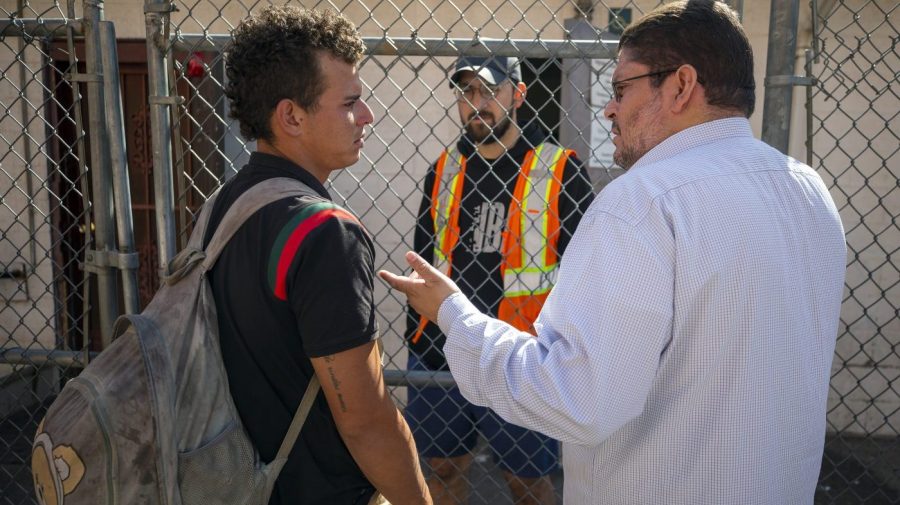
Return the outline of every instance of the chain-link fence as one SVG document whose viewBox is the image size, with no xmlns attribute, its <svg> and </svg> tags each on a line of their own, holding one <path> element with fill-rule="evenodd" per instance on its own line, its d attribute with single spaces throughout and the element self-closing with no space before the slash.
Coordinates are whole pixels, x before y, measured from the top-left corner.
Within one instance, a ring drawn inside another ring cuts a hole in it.
<svg viewBox="0 0 900 505">
<path fill-rule="evenodd" d="M 29 462 L 31 441 L 42 412 L 63 378 L 77 372 L 71 366 L 71 357 L 55 363 L 47 362 L 51 351 L 81 351 L 89 348 L 95 323 L 90 308 L 96 292 L 81 266 L 92 241 L 94 228 L 90 212 L 90 184 L 87 161 L 86 114 L 79 85 L 73 85 L 72 76 L 85 71 L 74 50 L 74 38 L 80 34 L 80 26 L 66 23 L 72 14 L 59 5 L 41 6 L 21 4 L 16 8 L 0 7 L 0 69 L 0 180 L 0 329 L 0 463 L 0 494 L 4 503 L 30 503 L 32 494 Z"/>
<path fill-rule="evenodd" d="M 828 418 L 828 436 L 820 481 L 821 496 L 833 503 L 900 503 L 900 317 L 900 173 L 898 132 L 900 56 L 896 2 L 819 1 L 816 5 L 813 46 L 818 57 L 808 65 L 818 82 L 810 92 L 812 104 L 809 126 L 811 163 L 829 185 L 845 226 L 849 250 L 847 281 L 832 376 Z"/>
<path fill-rule="evenodd" d="M 255 146 L 244 142 L 228 117 L 222 49 L 236 23 L 269 2 L 182 0 L 172 3 L 147 0 L 143 14 L 106 9 L 118 32 L 147 40 L 136 48 L 103 37 L 97 3 L 22 2 L 4 10 L 0 38 L 0 146 L 7 149 L 1 160 L 0 261 L 0 336 L 0 399 L 0 503 L 31 503 L 30 440 L 51 396 L 105 341 L 104 325 L 120 311 L 147 303 L 158 285 L 157 269 L 183 244 L 193 212 L 248 159 Z M 376 119 L 359 164 L 333 175 L 328 185 L 337 202 L 353 210 L 376 239 L 376 267 L 403 271 L 402 254 L 412 247 L 426 172 L 444 149 L 455 146 L 463 125 L 448 77 L 458 56 L 520 56 L 527 93 L 516 119 L 543 138 L 576 151 L 597 191 L 620 172 L 612 164 L 608 126 L 603 115 L 619 30 L 659 3 L 655 0 L 628 2 L 549 0 L 530 1 L 323 0 L 302 5 L 340 11 L 357 24 L 368 46 L 360 71 Z M 810 133 L 811 164 L 823 175 L 839 205 L 849 243 L 847 286 L 829 403 L 828 436 L 817 503 L 900 503 L 900 349 L 898 247 L 900 243 L 896 119 L 897 114 L 898 36 L 890 16 L 897 8 L 894 1 L 818 0 L 800 25 L 798 39 L 809 38 L 818 60 L 809 62 L 808 74 L 816 78 L 806 100 L 795 92 L 793 131 L 795 141 Z M 446 371 L 410 373 L 406 340 L 411 329 L 402 299 L 379 283 L 375 289 L 378 316 L 386 346 L 386 374 L 398 405 L 407 407 L 409 386 L 449 387 L 453 380 Z M 510 502 L 511 493 L 483 435 L 475 438 L 474 461 L 466 478 L 471 503 Z M 763 69 L 769 35 L 768 6 L 735 1 L 757 54 L 757 69 Z M 121 78 L 123 121 L 109 105 L 120 98 L 99 95 L 101 80 Z M 485 209 L 470 221 L 484 224 L 477 247 L 492 247 L 490 224 L 504 221 Z M 131 189 L 111 195 L 94 184 L 127 172 Z M 96 208 L 117 208 L 117 226 Z M 558 495 L 562 472 L 550 473 Z M 114 140 L 101 148 L 96 131 Z M 453 417 L 430 420 L 439 426 L 459 420 Z"/>
</svg>

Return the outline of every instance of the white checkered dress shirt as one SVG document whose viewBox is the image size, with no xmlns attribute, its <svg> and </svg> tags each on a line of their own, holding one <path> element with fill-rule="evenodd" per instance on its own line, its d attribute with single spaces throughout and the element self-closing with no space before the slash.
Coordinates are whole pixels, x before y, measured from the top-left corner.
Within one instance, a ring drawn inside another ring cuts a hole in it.
<svg viewBox="0 0 900 505">
<path fill-rule="evenodd" d="M 440 306 L 439 325 L 448 338 L 443 352 L 464 396 L 474 404 L 488 406 L 509 421 L 562 440 L 566 504 L 812 504 L 823 450 L 827 391 L 841 303 L 846 259 L 845 239 L 839 215 L 823 181 L 812 169 L 753 138 L 748 120 L 735 118 L 707 122 L 667 138 L 601 192 L 585 215 L 563 258 L 559 279 L 538 320 L 536 339 L 478 312 L 462 295 L 453 295 Z"/>
</svg>

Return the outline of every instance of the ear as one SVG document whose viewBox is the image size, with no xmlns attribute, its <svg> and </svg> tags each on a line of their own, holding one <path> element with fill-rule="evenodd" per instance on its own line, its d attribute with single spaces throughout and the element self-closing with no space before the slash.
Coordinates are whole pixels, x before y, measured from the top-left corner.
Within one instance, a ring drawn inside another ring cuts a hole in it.
<svg viewBox="0 0 900 505">
<path fill-rule="evenodd" d="M 271 122 L 273 133 L 293 137 L 299 136 L 303 132 L 307 123 L 307 113 L 292 100 L 286 98 L 279 101 L 274 110 L 272 115 Z"/>
<path fill-rule="evenodd" d="M 520 82 L 515 85 L 514 92 L 514 98 L 513 106 L 516 110 L 523 104 L 526 96 L 527 89 L 525 83 Z"/>
<path fill-rule="evenodd" d="M 679 113 L 684 111 L 690 104 L 695 94 L 701 91 L 698 81 L 698 75 L 696 70 L 692 65 L 684 64 L 675 73 L 675 79 L 672 80 L 677 87 L 672 104 L 672 112 Z"/>
</svg>

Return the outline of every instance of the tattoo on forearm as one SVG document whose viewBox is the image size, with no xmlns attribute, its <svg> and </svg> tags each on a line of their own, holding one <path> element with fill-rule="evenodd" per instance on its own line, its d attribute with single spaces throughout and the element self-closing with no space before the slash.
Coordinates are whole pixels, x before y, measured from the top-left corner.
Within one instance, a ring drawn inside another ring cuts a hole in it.
<svg viewBox="0 0 900 505">
<path fill-rule="evenodd" d="M 331 382 L 334 389 L 337 394 L 340 406 L 342 412 L 347 412 L 347 407 L 344 400 L 343 396 L 340 392 L 340 381 L 338 380 L 332 367 L 328 367 L 328 371 Z M 330 356 L 325 358 L 326 362 L 330 362 L 334 360 L 334 358 Z"/>
<path fill-rule="evenodd" d="M 334 389 L 339 392 L 340 385 L 340 381 L 336 378 L 335 373 L 332 367 L 328 367 L 329 376 Z"/>
</svg>

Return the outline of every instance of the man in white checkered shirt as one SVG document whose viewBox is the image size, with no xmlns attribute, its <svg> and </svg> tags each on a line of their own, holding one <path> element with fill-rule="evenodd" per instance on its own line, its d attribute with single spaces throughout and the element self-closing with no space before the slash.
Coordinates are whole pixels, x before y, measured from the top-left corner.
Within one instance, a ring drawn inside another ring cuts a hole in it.
<svg viewBox="0 0 900 505">
<path fill-rule="evenodd" d="M 626 29 L 620 42 L 618 64 L 613 77 L 614 96 L 604 112 L 612 122 L 616 162 L 630 171 L 606 186 L 585 214 L 562 262 L 559 279 L 536 322 L 537 339 L 478 312 L 448 279 L 410 252 L 406 257 L 416 272 L 405 278 L 381 271 L 382 279 L 406 293 L 416 311 L 437 323 L 448 338 L 443 351 L 464 398 L 490 408 L 507 420 L 562 441 L 566 504 L 812 504 L 823 451 L 827 392 L 844 282 L 846 247 L 838 212 L 821 178 L 810 168 L 753 138 L 748 120 L 755 102 L 751 47 L 734 13 L 722 3 L 695 0 L 665 4 Z"/>
</svg>

